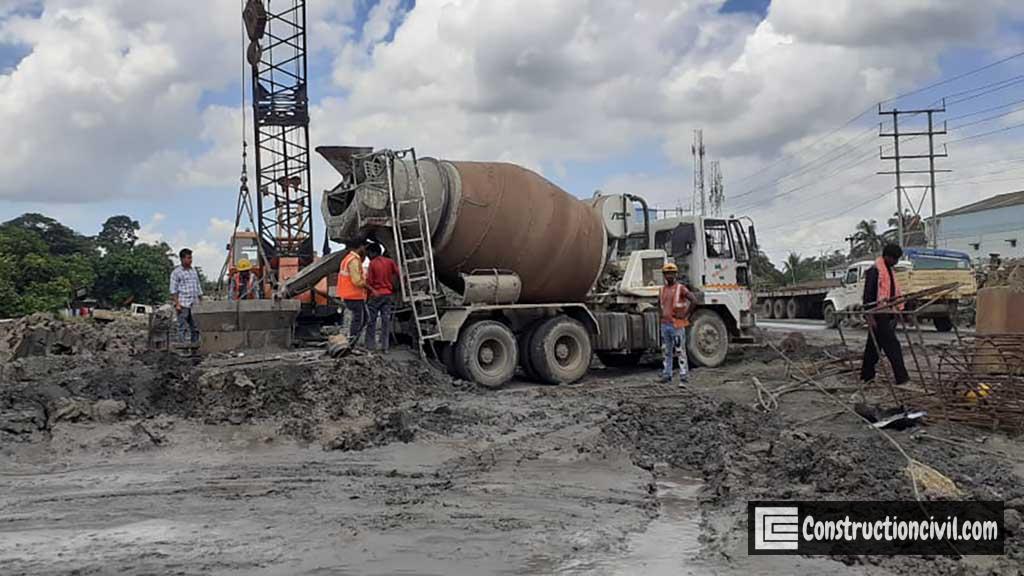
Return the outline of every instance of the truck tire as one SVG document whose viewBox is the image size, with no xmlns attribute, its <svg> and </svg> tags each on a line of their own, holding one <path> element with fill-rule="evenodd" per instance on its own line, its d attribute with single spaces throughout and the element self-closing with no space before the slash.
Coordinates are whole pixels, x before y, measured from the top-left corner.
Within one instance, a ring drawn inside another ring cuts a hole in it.
<svg viewBox="0 0 1024 576">
<path fill-rule="evenodd" d="M 791 319 L 796 319 L 800 317 L 802 310 L 801 304 L 797 298 L 790 298 L 785 302 L 786 310 L 786 318 Z"/>
<path fill-rule="evenodd" d="M 530 345 L 539 323 L 536 323 L 531 325 L 517 336 L 518 352 L 518 364 L 524 375 L 528 379 L 534 381 L 539 381 L 540 379 L 532 363 L 530 351 Z"/>
<path fill-rule="evenodd" d="M 689 356 L 697 366 L 710 367 L 717 367 L 723 363 L 728 352 L 728 331 L 724 322 L 720 315 L 710 309 L 700 309 L 693 315 L 690 326 L 687 330 L 687 349 Z M 779 300 L 775 302 L 783 302 Z"/>
<path fill-rule="evenodd" d="M 944 317 L 937 317 L 933 318 L 933 323 L 936 331 L 941 332 L 950 332 L 953 328 L 953 322 L 951 318 L 943 316 Z"/>
<path fill-rule="evenodd" d="M 832 302 L 826 302 L 823 307 L 823 317 L 827 328 L 837 328 L 839 323 L 839 319 L 836 313 L 835 306 Z"/>
<path fill-rule="evenodd" d="M 487 320 L 475 323 L 463 330 L 455 347 L 454 355 L 457 372 L 464 374 L 467 379 L 489 388 L 498 388 L 513 378 L 517 364 L 517 347 L 516 340 L 511 330 L 502 323 Z"/>
<path fill-rule="evenodd" d="M 773 302 L 773 318 L 780 319 L 785 318 L 786 310 L 786 300 L 782 299 L 775 299 Z"/>
<path fill-rule="evenodd" d="M 766 319 L 771 319 L 773 316 L 773 301 L 770 299 L 765 299 L 761 302 L 760 311 L 760 316 Z"/>
<path fill-rule="evenodd" d="M 637 366 L 642 358 L 643 352 L 614 353 L 608 352 L 597 352 L 596 354 L 601 362 L 608 368 L 631 368 Z"/>
<path fill-rule="evenodd" d="M 561 315 L 549 319 L 539 326 L 534 334 L 530 344 L 531 361 L 541 381 L 550 384 L 572 383 L 583 377 L 589 368 L 592 355 L 592 346 L 589 334 L 583 324 L 567 316 Z"/>
<path fill-rule="evenodd" d="M 440 345 L 439 354 L 439 358 L 444 365 L 448 374 L 454 378 L 458 378 L 466 381 L 469 378 L 464 374 L 460 373 L 455 357 L 454 351 L 455 349 L 455 343 L 444 343 Z"/>
</svg>

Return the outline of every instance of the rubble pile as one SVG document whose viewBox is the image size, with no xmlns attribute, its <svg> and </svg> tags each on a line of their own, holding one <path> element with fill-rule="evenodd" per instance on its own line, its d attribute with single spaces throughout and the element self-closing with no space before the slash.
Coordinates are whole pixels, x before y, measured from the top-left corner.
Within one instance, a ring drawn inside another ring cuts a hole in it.
<svg viewBox="0 0 1024 576">
<path fill-rule="evenodd" d="M 405 402 L 454 392 L 456 384 L 445 375 L 416 360 L 401 361 L 376 355 L 352 356 L 333 360 L 316 351 L 224 362 L 215 359 L 203 362 L 168 352 L 146 350 L 146 323 L 120 321 L 104 324 L 72 320 L 64 321 L 48 316 L 30 316 L 4 326 L 1 337 L 4 362 L 0 368 L 0 441 L 28 441 L 49 433 L 58 422 L 110 422 L 166 416 L 192 419 L 211 424 L 273 423 L 282 434 L 308 441 L 321 441 L 328 425 L 343 420 L 364 420 L 380 429 L 374 434 L 331 445 L 335 448 L 357 449 L 395 439 L 409 439 L 409 428 L 400 417 L 389 415 Z"/>
<path fill-rule="evenodd" d="M 914 499 L 913 489 L 906 475 L 907 461 L 875 434 L 849 435 L 812 432 L 789 428 L 780 420 L 732 402 L 694 396 L 679 403 L 654 406 L 632 401 L 623 402 L 613 413 L 602 431 L 613 445 L 635 447 L 637 464 L 648 468 L 660 461 L 681 469 L 701 471 L 711 493 L 725 501 L 733 499 L 804 499 L 828 497 L 871 500 Z M 1024 496 L 1024 489 L 1016 485 L 1012 471 L 1006 463 L 995 463 L 983 457 L 967 457 L 947 447 L 920 444 L 913 446 L 915 458 L 934 467 L 952 480 L 972 498 L 998 500 Z"/>
<path fill-rule="evenodd" d="M 107 323 L 100 323 L 87 318 L 64 320 L 48 314 L 33 314 L 0 325 L 0 362 L 29 357 L 53 355 L 76 355 L 100 352 L 115 352 L 125 354 L 136 354 L 145 350 L 147 344 L 145 336 L 146 320 L 138 317 L 126 317 Z"/>
</svg>

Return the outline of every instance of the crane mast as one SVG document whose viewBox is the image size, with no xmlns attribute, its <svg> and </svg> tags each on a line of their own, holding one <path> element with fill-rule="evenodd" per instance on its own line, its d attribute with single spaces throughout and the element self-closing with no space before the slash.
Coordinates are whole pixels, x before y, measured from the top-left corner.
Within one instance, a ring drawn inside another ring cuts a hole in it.
<svg viewBox="0 0 1024 576">
<path fill-rule="evenodd" d="M 309 119 L 306 38 L 306 0 L 247 0 L 242 14 L 249 42 L 246 57 L 251 69 L 256 178 L 257 230 L 262 249 L 270 266 L 270 281 L 277 284 L 312 262 L 314 255 L 309 149 Z"/>
</svg>

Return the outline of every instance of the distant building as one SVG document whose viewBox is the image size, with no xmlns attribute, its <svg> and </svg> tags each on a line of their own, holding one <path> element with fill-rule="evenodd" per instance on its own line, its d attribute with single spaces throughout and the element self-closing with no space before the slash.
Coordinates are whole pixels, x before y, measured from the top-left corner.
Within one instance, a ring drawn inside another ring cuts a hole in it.
<svg viewBox="0 0 1024 576">
<path fill-rule="evenodd" d="M 939 247 L 965 252 L 976 260 L 987 260 L 993 253 L 1004 259 L 1024 257 L 1024 190 L 995 196 L 938 215 L 937 243 Z"/>
</svg>

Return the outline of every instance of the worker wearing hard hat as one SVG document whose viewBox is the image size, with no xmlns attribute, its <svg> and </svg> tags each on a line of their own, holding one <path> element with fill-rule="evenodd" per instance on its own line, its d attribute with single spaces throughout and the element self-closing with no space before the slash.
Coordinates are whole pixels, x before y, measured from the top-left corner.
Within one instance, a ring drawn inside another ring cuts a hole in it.
<svg viewBox="0 0 1024 576">
<path fill-rule="evenodd" d="M 663 383 L 671 382 L 673 375 L 673 357 L 678 358 L 679 366 L 680 386 L 685 386 L 688 378 L 688 365 L 685 347 L 686 343 L 686 328 L 689 324 L 689 319 L 696 307 L 697 298 L 686 286 L 677 282 L 678 268 L 674 263 L 669 262 L 663 265 L 662 271 L 665 283 L 661 288 L 659 294 L 659 302 L 661 313 L 660 331 L 664 357 L 662 374 L 659 381 Z"/>
<path fill-rule="evenodd" d="M 255 299 L 257 294 L 255 277 L 252 272 L 253 266 L 250 260 L 243 258 L 237 263 L 236 272 L 232 280 L 231 291 L 231 299 L 236 300 Z"/>
<path fill-rule="evenodd" d="M 366 305 L 368 288 L 366 282 L 363 267 L 363 260 L 366 254 L 367 244 L 366 239 L 358 239 L 345 243 L 349 251 L 341 262 L 337 283 L 337 296 L 343 300 L 345 308 L 352 316 L 349 328 L 349 341 L 351 345 L 355 345 L 366 324 Z"/>
</svg>

